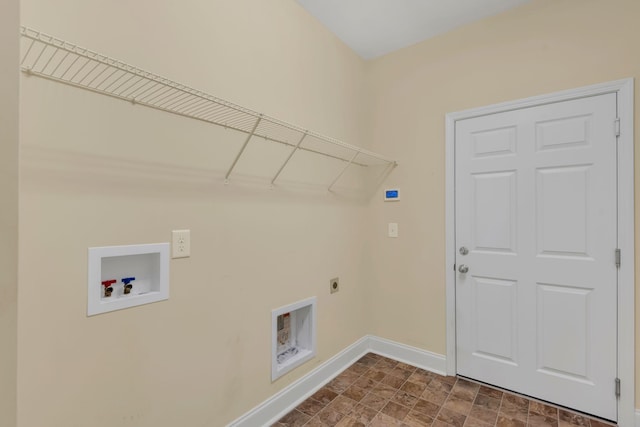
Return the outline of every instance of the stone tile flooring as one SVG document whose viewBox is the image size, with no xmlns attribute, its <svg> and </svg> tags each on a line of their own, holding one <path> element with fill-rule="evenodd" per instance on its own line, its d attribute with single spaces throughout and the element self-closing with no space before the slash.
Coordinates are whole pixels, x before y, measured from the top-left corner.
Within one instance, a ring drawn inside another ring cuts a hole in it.
<svg viewBox="0 0 640 427">
<path fill-rule="evenodd" d="M 442 427 L 523 427 L 528 426 L 579 427 L 609 427 L 613 425 L 524 397 L 485 386 L 458 377 L 445 377 L 371 353 L 363 357 L 272 426 L 300 426 L 377 427 L 384 426 L 421 427 L 425 426 Z"/>
</svg>

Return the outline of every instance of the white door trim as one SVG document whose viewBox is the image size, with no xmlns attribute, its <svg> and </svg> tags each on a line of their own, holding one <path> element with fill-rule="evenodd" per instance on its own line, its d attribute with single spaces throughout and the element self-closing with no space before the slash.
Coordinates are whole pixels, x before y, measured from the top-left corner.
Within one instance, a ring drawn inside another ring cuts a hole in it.
<svg viewBox="0 0 640 427">
<path fill-rule="evenodd" d="M 618 403 L 618 426 L 623 427 L 631 427 L 635 425 L 635 342 L 634 321 L 635 317 L 634 218 L 634 113 L 633 109 L 634 83 L 633 78 L 584 87 L 451 113 L 446 114 L 446 298 L 447 375 L 456 375 L 455 277 L 454 267 L 455 259 L 455 122 L 459 120 L 557 102 L 609 93 L 618 93 L 618 114 L 621 124 L 621 133 L 618 142 L 618 242 L 623 256 L 619 273 L 618 314 L 618 376 L 621 380 L 621 396 Z"/>
</svg>

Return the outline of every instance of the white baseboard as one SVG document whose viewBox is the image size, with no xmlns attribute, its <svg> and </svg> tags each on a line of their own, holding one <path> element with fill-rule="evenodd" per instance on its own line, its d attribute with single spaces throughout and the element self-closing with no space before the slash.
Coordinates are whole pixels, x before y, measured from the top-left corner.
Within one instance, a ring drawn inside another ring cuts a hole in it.
<svg viewBox="0 0 640 427">
<path fill-rule="evenodd" d="M 360 339 L 301 378 L 297 380 L 262 403 L 239 418 L 230 423 L 227 427 L 251 427 L 271 425 L 306 399 L 368 352 L 373 352 L 409 364 L 444 375 L 446 371 L 446 361 L 444 356 L 381 338 L 369 335 Z"/>
<path fill-rule="evenodd" d="M 369 351 L 368 337 L 363 337 L 301 378 L 297 380 L 262 403 L 228 425 L 228 427 L 254 427 L 271 425 L 310 396 Z"/>
<path fill-rule="evenodd" d="M 640 427 L 640 409 L 636 408 L 635 413 L 635 427 Z"/>
<path fill-rule="evenodd" d="M 370 351 L 393 359 L 402 362 L 445 376 L 446 376 L 446 360 L 445 356 L 389 340 L 373 336 L 369 336 L 369 345 Z"/>
</svg>

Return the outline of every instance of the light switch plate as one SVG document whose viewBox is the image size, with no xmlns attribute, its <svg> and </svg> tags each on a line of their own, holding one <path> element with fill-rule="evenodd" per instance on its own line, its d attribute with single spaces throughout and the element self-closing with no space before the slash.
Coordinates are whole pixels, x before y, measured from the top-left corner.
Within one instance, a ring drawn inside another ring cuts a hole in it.
<svg viewBox="0 0 640 427">
<path fill-rule="evenodd" d="M 190 256 L 190 230 L 172 230 L 172 258 L 185 258 Z"/>
<path fill-rule="evenodd" d="M 397 238 L 398 236 L 398 223 L 388 223 L 388 237 Z"/>
</svg>

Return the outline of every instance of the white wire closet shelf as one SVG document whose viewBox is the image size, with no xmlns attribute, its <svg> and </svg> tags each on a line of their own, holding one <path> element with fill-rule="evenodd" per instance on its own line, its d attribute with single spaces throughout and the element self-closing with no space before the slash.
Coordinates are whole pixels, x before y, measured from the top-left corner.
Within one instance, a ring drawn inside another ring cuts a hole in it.
<svg viewBox="0 0 640 427">
<path fill-rule="evenodd" d="M 246 139 L 224 175 L 226 183 L 252 138 L 257 137 L 290 147 L 289 154 L 271 178 L 272 186 L 298 150 L 334 159 L 343 163 L 338 174 L 328 186 L 330 191 L 351 166 L 365 168 L 372 166 L 384 166 L 387 173 L 398 164 L 394 161 L 378 154 L 302 128 L 238 105 L 106 56 L 24 26 L 21 29 L 22 48 L 20 68 L 26 73 L 155 109 L 219 126 L 246 134 Z"/>
</svg>

